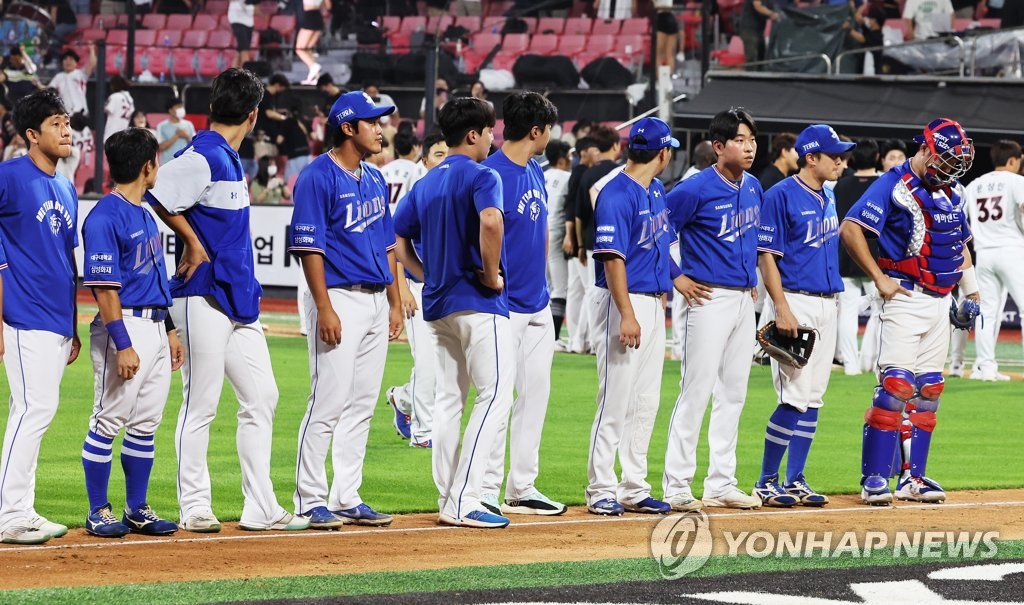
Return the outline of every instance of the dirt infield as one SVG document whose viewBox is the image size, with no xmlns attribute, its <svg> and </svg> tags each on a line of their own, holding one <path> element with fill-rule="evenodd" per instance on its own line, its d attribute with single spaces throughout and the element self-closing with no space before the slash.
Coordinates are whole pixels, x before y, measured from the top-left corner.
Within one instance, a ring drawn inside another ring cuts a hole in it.
<svg viewBox="0 0 1024 605">
<path fill-rule="evenodd" d="M 154 582 L 227 579 L 434 569 L 462 566 L 648 557 L 650 532 L 661 516 L 629 515 L 618 518 L 598 518 L 577 507 L 563 516 L 550 518 L 514 517 L 512 526 L 503 530 L 475 530 L 437 526 L 434 513 L 398 516 L 392 527 L 375 529 L 348 526 L 336 532 L 256 533 L 237 530 L 237 524 L 228 524 L 221 534 L 205 535 L 180 532 L 174 537 L 159 539 L 134 536 L 119 540 L 103 540 L 88 535 L 81 529 L 72 530 L 67 536 L 36 547 L 0 546 L 0 589 L 117 584 L 132 581 Z M 775 530 L 830 532 L 859 531 L 998 531 L 1000 540 L 1024 540 L 1024 517 L 1019 513 L 1024 502 L 1024 489 L 953 492 L 946 504 L 929 506 L 905 503 L 886 508 L 866 507 L 855 496 L 837 496 L 826 509 L 793 508 L 753 511 L 709 510 L 710 528 L 716 538 L 724 532 Z M 147 572 L 136 579 L 123 574 L 144 554 Z M 715 552 L 725 552 L 724 541 L 715 539 Z"/>
</svg>

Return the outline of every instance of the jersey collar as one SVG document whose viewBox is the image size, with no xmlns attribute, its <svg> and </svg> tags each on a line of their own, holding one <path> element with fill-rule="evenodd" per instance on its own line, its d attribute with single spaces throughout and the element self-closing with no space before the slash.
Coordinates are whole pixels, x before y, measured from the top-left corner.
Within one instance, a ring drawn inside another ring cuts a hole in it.
<svg viewBox="0 0 1024 605">
<path fill-rule="evenodd" d="M 739 182 L 735 182 L 723 175 L 717 167 L 717 165 L 713 164 L 712 167 L 719 178 L 735 190 L 739 190 L 743 180 L 744 176 L 742 174 Z"/>
</svg>

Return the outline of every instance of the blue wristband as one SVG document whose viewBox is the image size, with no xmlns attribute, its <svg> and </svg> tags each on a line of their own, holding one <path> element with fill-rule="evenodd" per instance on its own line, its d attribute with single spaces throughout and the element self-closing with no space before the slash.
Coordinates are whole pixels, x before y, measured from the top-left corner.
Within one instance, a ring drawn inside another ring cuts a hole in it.
<svg viewBox="0 0 1024 605">
<path fill-rule="evenodd" d="M 117 351 L 121 351 L 132 347 L 132 343 L 122 318 L 114 321 L 107 323 L 105 327 L 114 344 Z"/>
</svg>

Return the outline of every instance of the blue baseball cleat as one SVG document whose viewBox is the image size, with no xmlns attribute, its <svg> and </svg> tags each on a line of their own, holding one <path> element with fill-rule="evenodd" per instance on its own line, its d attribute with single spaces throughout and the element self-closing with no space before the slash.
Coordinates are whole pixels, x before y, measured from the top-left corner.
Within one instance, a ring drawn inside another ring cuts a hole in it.
<svg viewBox="0 0 1024 605">
<path fill-rule="evenodd" d="M 862 478 L 862 491 L 861 495 L 862 501 L 866 504 L 876 506 L 889 506 L 894 498 L 890 489 L 888 479 L 878 475 L 872 475 Z"/>
<path fill-rule="evenodd" d="M 623 506 L 615 500 L 610 498 L 605 498 L 587 506 L 588 510 L 592 514 L 612 516 L 620 516 L 623 514 L 624 510 Z"/>
<path fill-rule="evenodd" d="M 651 497 L 647 497 L 637 502 L 632 504 L 627 503 L 622 505 L 625 511 L 629 512 L 651 514 L 665 514 L 671 511 L 673 507 L 668 503 Z"/>
<path fill-rule="evenodd" d="M 91 512 L 87 517 L 85 528 L 89 534 L 101 537 L 119 538 L 127 535 L 130 531 L 129 527 L 123 523 L 118 521 L 115 515 L 113 514 L 111 505 L 108 503 Z"/>
<path fill-rule="evenodd" d="M 394 414 L 393 423 L 398 433 L 403 439 L 411 439 L 411 417 L 400 410 L 394 395 L 395 387 L 389 387 L 386 391 L 386 399 L 389 405 L 393 408 Z"/>
<path fill-rule="evenodd" d="M 169 535 L 175 533 L 178 529 L 178 525 L 173 522 L 159 518 L 149 505 L 145 504 L 134 510 L 125 510 L 122 522 L 131 532 L 145 535 L 158 536 Z"/>
<path fill-rule="evenodd" d="M 393 519 L 390 515 L 377 512 L 365 503 L 361 503 L 356 507 L 349 509 L 329 511 L 333 514 L 343 519 L 345 524 L 352 524 L 370 526 L 386 526 L 391 524 Z"/>
</svg>

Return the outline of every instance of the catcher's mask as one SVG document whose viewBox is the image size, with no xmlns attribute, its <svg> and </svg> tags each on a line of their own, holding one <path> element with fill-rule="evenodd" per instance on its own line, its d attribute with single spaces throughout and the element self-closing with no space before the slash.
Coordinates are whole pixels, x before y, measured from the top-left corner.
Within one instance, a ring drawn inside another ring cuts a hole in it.
<svg viewBox="0 0 1024 605">
<path fill-rule="evenodd" d="M 918 144 L 926 144 L 931 153 L 923 178 L 929 187 L 938 188 L 952 183 L 965 175 L 972 165 L 975 151 L 973 143 L 959 123 L 949 118 L 939 118 L 928 124 L 922 134 L 913 138 Z"/>
</svg>

